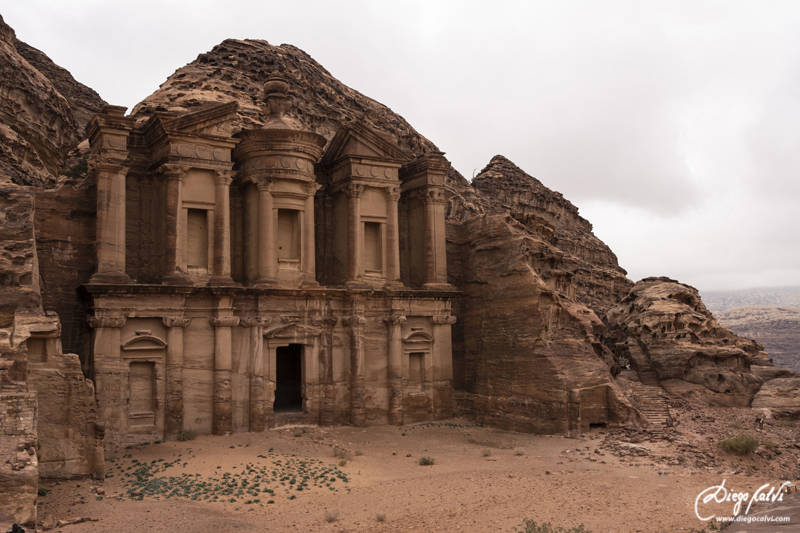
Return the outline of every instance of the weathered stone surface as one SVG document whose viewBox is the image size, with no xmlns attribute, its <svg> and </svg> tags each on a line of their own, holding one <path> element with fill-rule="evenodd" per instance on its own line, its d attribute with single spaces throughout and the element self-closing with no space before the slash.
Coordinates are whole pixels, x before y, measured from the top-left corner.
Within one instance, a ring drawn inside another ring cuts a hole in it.
<svg viewBox="0 0 800 533">
<path fill-rule="evenodd" d="M 747 406 L 764 381 L 750 370 L 753 364 L 770 365 L 761 345 L 754 341 L 742 338 L 719 325 L 712 314 L 705 308 L 696 289 L 664 277 L 645 279 L 637 283 L 626 297 L 608 312 L 607 317 L 610 329 L 608 344 L 619 357 L 628 359 L 642 382 L 649 385 L 659 384 L 672 393 L 690 396 L 702 396 L 705 401 L 719 405 Z"/>
<path fill-rule="evenodd" d="M 211 103 L 238 102 L 237 120 L 232 124 L 232 133 L 264 126 L 266 116 L 260 109 L 264 83 L 269 75 L 278 72 L 288 81 L 290 88 L 289 94 L 291 105 L 284 118 L 287 125 L 293 129 L 314 132 L 330 140 L 343 125 L 349 122 L 356 122 L 384 133 L 389 141 L 417 156 L 436 149 L 432 143 L 415 131 L 410 124 L 387 107 L 341 83 L 306 53 L 290 44 L 275 46 L 263 40 L 241 40 L 227 39 L 189 64 L 179 69 L 155 92 L 135 107 L 132 114 L 141 120 L 157 111 L 166 111 L 182 113 L 196 110 Z"/>
<path fill-rule="evenodd" d="M 715 312 L 716 317 L 720 324 L 733 331 L 738 335 L 756 340 L 763 345 L 776 367 L 800 372 L 800 307 L 754 306 L 737 307 Z"/>
<path fill-rule="evenodd" d="M 58 91 L 50 80 L 32 66 L 16 49 L 17 42 L 13 30 L 0 19 L 0 120 L 3 126 L 0 132 L 3 136 L 0 153 L 0 178 L 22 185 L 52 186 L 68 152 L 78 144 L 81 137 L 78 126 L 68 102 Z"/>
<path fill-rule="evenodd" d="M 789 377 L 785 378 L 779 378 L 771 380 L 764 384 L 753 399 L 751 406 L 754 408 L 761 408 L 768 409 L 774 417 L 779 419 L 783 418 L 800 419 L 800 377 Z"/>
<path fill-rule="evenodd" d="M 533 249 L 525 250 L 526 260 L 548 287 L 556 291 L 562 296 L 581 303 L 601 315 L 628 293 L 633 283 L 627 279 L 625 270 L 619 266 L 615 254 L 593 234 L 591 224 L 578 214 L 578 209 L 560 194 L 549 189 L 502 156 L 495 156 L 487 166 L 476 176 L 471 185 L 459 176 L 448 176 L 449 209 L 448 222 L 456 222 L 476 215 L 507 213 L 514 217 L 538 243 Z"/>
<path fill-rule="evenodd" d="M 0 390 L 0 515 L 12 516 L 14 521 L 27 525 L 35 523 L 36 517 L 36 506 L 38 486 L 38 466 L 36 454 L 36 426 L 37 416 L 35 394 L 25 392 L 7 392 Z"/>
<path fill-rule="evenodd" d="M 454 380 L 459 407 L 468 415 L 486 424 L 510 430 L 549 433 L 585 431 L 593 424 L 617 424 L 642 421 L 610 376 L 615 364 L 613 356 L 603 343 L 605 327 L 592 310 L 566 297 L 547 285 L 532 264 L 532 250 L 547 249 L 547 244 L 531 236 L 527 228 L 508 215 L 499 214 L 473 218 L 463 223 L 450 223 L 448 229 L 448 262 L 452 278 L 463 293 L 457 311 L 459 320 L 454 327 Z"/>
</svg>

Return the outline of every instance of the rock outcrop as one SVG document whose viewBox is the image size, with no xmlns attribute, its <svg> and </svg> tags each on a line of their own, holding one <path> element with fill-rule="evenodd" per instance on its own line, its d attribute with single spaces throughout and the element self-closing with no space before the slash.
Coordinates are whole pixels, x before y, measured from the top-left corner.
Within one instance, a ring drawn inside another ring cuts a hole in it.
<svg viewBox="0 0 800 533">
<path fill-rule="evenodd" d="M 753 399 L 751 407 L 759 409 L 766 409 L 775 419 L 791 419 L 796 420 L 800 419 L 800 377 L 791 377 L 777 378 L 769 381 L 763 385 Z"/>
<path fill-rule="evenodd" d="M 611 370 L 616 366 L 613 356 L 604 344 L 605 326 L 593 311 L 549 286 L 539 274 L 535 262 L 537 254 L 551 251 L 548 245 L 532 236 L 526 227 L 509 215 L 494 214 L 448 225 L 448 264 L 452 279 L 462 292 L 454 332 L 453 366 L 457 403 L 464 413 L 484 424 L 505 429 L 545 434 L 582 432 L 591 427 L 643 422 L 612 378 Z"/>
<path fill-rule="evenodd" d="M 660 385 L 671 394 L 702 399 L 711 405 L 747 407 L 764 381 L 751 370 L 754 365 L 772 366 L 760 343 L 739 337 L 718 324 L 713 315 L 704 306 L 696 289 L 668 278 L 645 278 L 636 284 L 628 295 L 608 312 L 607 319 L 610 326 L 608 344 L 619 357 L 628 360 L 643 384 Z"/>
<path fill-rule="evenodd" d="M 731 308 L 723 311 L 715 312 L 715 316 L 721 325 L 733 331 L 738 335 L 756 340 L 762 344 L 778 369 L 786 369 L 796 372 L 800 372 L 800 307 L 752 306 Z"/>
</svg>

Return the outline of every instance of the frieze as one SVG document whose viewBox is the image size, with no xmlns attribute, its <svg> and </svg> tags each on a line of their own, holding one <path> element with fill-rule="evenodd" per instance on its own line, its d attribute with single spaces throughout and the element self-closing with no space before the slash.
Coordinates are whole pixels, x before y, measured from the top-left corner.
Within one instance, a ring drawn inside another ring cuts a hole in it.
<svg viewBox="0 0 800 533">
<path fill-rule="evenodd" d="M 230 162 L 230 150 L 222 148 L 203 145 L 199 145 L 183 143 L 172 143 L 170 147 L 170 151 L 172 155 L 176 155 L 181 157 L 226 162 Z"/>
<path fill-rule="evenodd" d="M 238 326 L 240 321 L 240 317 L 232 316 L 217 316 L 208 318 L 213 327 L 233 327 Z"/>
<path fill-rule="evenodd" d="M 251 327 L 263 327 L 269 325 L 271 321 L 271 317 L 252 316 L 254 317 L 242 317 L 240 321 L 239 326 L 248 328 Z"/>
<path fill-rule="evenodd" d="M 191 323 L 191 318 L 189 317 L 163 316 L 162 319 L 164 326 L 168 328 L 177 327 L 183 328 L 189 326 Z"/>
<path fill-rule="evenodd" d="M 120 328 L 124 326 L 126 322 L 127 318 L 125 317 L 88 317 L 87 320 L 88 325 L 92 328 Z"/>
<path fill-rule="evenodd" d="M 431 323 L 437 325 L 451 325 L 455 323 L 457 318 L 454 316 L 435 315 L 431 317 Z"/>
</svg>

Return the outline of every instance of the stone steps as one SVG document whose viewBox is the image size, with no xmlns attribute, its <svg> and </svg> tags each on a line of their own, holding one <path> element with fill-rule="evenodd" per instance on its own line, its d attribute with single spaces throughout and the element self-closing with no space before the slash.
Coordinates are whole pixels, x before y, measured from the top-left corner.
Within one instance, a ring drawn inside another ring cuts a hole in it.
<svg viewBox="0 0 800 533">
<path fill-rule="evenodd" d="M 662 433 L 671 417 L 668 404 L 661 388 L 641 383 L 631 382 L 631 395 L 635 400 L 637 410 L 644 416 L 654 433 Z"/>
</svg>

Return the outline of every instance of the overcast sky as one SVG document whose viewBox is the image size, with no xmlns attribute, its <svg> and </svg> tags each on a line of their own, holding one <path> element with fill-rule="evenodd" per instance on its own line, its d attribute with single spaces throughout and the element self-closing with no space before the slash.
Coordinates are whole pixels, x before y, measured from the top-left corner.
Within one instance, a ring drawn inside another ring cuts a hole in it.
<svg viewBox="0 0 800 533">
<path fill-rule="evenodd" d="M 405 1 L 401 2 L 205 1 L 80 1 L 0 0 L 0 12 L 20 39 L 41 50 L 112 104 L 134 106 L 176 70 L 226 38 L 258 38 L 274 44 L 290 43 L 306 51 L 342 82 L 392 108 L 441 149 L 467 179 L 484 167 L 494 154 L 502 154 L 577 205 L 634 280 L 653 275 L 667 275 L 705 291 L 800 284 L 800 217 L 800 1 L 631 1 L 467 2 Z"/>
</svg>

